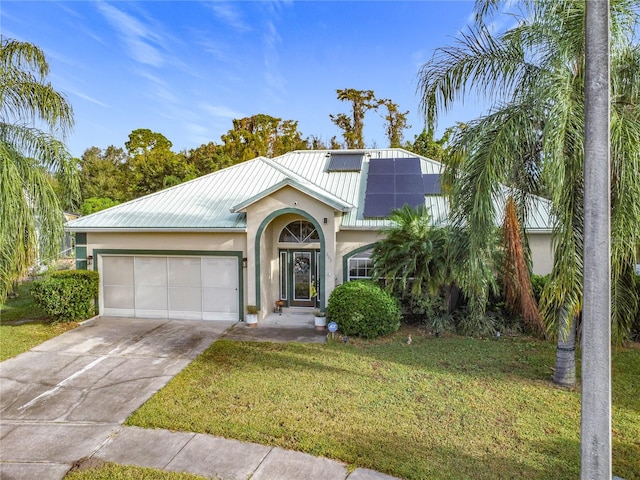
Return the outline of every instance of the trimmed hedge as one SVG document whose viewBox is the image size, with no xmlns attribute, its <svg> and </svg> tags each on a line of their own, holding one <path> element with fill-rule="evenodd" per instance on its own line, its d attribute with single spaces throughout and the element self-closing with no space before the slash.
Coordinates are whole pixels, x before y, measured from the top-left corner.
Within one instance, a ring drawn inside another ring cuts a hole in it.
<svg viewBox="0 0 640 480">
<path fill-rule="evenodd" d="M 86 270 L 63 270 L 49 273 L 43 279 L 34 281 L 31 288 L 32 295 L 37 303 L 49 317 L 56 321 L 63 322 L 84 320 L 92 317 L 96 314 L 95 303 L 99 289 L 99 276 L 98 272 Z"/>
<path fill-rule="evenodd" d="M 397 300 L 373 282 L 367 281 L 352 281 L 343 284 L 335 288 L 328 299 L 327 319 L 337 323 L 341 332 L 347 335 L 359 336 L 363 338 L 373 338 L 395 332 L 400 328 L 401 312 Z"/>
</svg>

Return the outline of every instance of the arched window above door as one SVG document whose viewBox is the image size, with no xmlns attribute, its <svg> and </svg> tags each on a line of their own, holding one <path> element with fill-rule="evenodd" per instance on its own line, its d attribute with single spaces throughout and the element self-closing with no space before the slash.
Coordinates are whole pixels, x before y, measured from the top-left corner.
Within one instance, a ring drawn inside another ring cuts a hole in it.
<svg viewBox="0 0 640 480">
<path fill-rule="evenodd" d="M 319 242 L 320 238 L 315 226 L 311 222 L 304 220 L 296 220 L 284 227 L 279 237 L 279 242 L 286 243 L 297 243 L 299 244 Z"/>
</svg>

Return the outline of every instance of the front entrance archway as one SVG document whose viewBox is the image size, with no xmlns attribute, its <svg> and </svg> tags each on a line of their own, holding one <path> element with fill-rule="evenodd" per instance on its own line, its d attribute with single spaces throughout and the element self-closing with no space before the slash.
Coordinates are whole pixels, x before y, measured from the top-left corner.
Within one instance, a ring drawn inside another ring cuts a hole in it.
<svg viewBox="0 0 640 480">
<path fill-rule="evenodd" d="M 255 293 L 256 303 L 259 308 L 264 304 L 268 305 L 273 304 L 273 296 L 266 295 L 261 291 L 262 277 L 262 266 L 267 265 L 276 258 L 261 257 L 261 243 L 265 230 L 274 219 L 286 214 L 294 214 L 311 223 L 318 236 L 318 240 L 312 242 L 319 244 L 320 248 L 314 251 L 319 252 L 315 257 L 316 265 L 315 269 L 317 273 L 316 277 L 317 281 L 314 287 L 317 291 L 315 298 L 315 303 L 309 306 L 317 305 L 321 308 L 324 308 L 326 286 L 324 281 L 326 274 L 325 241 L 324 234 L 320 225 L 313 217 L 303 210 L 296 208 L 284 208 L 271 213 L 263 219 L 256 231 L 254 248 L 255 256 Z M 278 280 L 277 276 L 271 278 L 272 284 L 271 294 L 277 295 L 278 289 L 273 288 Z M 305 245 L 299 245 L 300 248 L 291 248 L 296 251 L 305 250 Z M 280 275 L 280 290 L 282 287 L 283 276 Z M 308 244 L 307 249 L 313 246 Z M 287 304 L 288 304 L 290 298 L 288 295 Z M 272 253 L 275 257 L 276 252 Z M 287 279 L 286 275 L 283 279 Z"/>
<path fill-rule="evenodd" d="M 319 271 L 320 261 L 320 250 L 316 249 L 281 249 L 279 253 L 280 261 L 279 267 L 280 275 L 280 299 L 284 301 L 286 305 L 292 306 L 309 307 L 316 307 L 318 300 L 318 296 L 321 286 Z"/>
</svg>

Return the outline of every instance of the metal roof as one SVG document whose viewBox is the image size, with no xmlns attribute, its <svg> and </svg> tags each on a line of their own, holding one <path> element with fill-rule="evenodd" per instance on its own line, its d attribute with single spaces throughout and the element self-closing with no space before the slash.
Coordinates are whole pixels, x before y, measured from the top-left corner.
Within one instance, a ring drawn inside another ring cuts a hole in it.
<svg viewBox="0 0 640 480">
<path fill-rule="evenodd" d="M 402 149 L 372 149 L 356 152 L 363 155 L 362 171 L 327 171 L 327 158 L 331 155 L 331 150 L 316 150 L 294 151 L 272 159 L 261 157 L 221 170 L 155 193 L 72 221 L 67 224 L 67 230 L 80 232 L 93 231 L 244 231 L 246 227 L 246 215 L 242 210 L 251 204 L 285 185 L 289 185 L 343 212 L 341 229 L 377 230 L 390 224 L 388 220 L 363 217 L 365 191 L 370 158 L 420 158 L 421 174 L 441 174 L 442 164 Z M 527 228 L 539 231 L 551 231 L 549 204 L 546 200 L 540 199 L 533 202 Z M 448 203 L 445 197 L 438 195 L 425 195 L 425 205 L 431 214 L 434 224 L 446 221 L 448 214 Z"/>
</svg>

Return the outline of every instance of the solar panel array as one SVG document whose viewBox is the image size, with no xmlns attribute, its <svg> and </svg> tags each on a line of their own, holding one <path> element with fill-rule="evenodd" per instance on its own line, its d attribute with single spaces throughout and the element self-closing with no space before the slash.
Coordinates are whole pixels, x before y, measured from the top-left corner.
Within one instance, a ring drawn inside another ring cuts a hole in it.
<svg viewBox="0 0 640 480">
<path fill-rule="evenodd" d="M 342 152 L 331 152 L 327 168 L 327 172 L 361 172 L 362 164 L 364 157 L 364 153 Z"/>
<path fill-rule="evenodd" d="M 400 208 L 407 204 L 413 208 L 424 204 L 425 185 L 421 171 L 420 159 L 414 158 L 382 158 L 370 159 L 365 198 L 364 217 L 388 217 L 392 210 Z"/>
<path fill-rule="evenodd" d="M 424 174 L 423 177 L 424 189 L 424 193 L 430 195 L 439 195 L 441 192 L 440 174 Z"/>
</svg>

